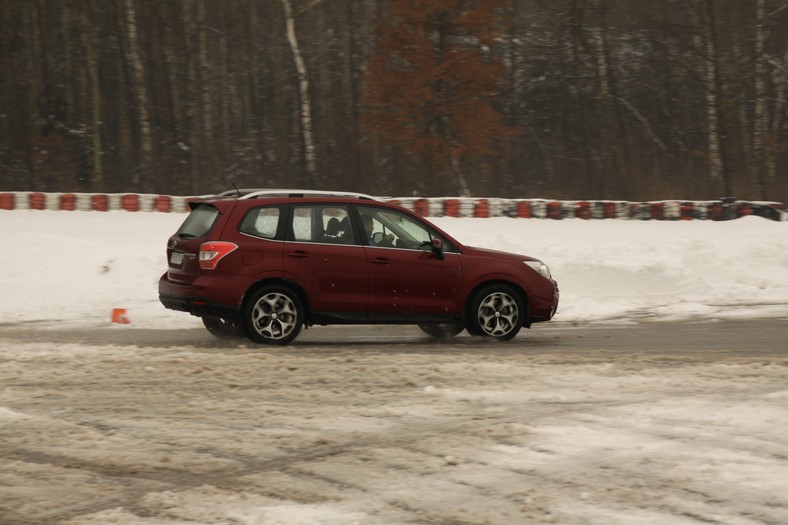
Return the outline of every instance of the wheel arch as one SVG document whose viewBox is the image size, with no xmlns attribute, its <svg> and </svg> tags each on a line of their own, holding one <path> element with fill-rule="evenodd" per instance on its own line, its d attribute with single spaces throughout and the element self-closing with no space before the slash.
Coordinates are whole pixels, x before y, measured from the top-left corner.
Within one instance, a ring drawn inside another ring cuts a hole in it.
<svg viewBox="0 0 788 525">
<path fill-rule="evenodd" d="M 529 329 L 531 325 L 530 312 L 530 308 L 528 296 L 524 290 L 517 284 L 511 281 L 504 279 L 489 279 L 479 283 L 471 289 L 465 300 L 465 305 L 464 309 L 466 321 L 474 314 L 470 311 L 473 300 L 480 290 L 492 285 L 504 285 L 510 288 L 516 292 L 521 300 L 525 309 L 523 322 L 522 326 Z"/>
</svg>

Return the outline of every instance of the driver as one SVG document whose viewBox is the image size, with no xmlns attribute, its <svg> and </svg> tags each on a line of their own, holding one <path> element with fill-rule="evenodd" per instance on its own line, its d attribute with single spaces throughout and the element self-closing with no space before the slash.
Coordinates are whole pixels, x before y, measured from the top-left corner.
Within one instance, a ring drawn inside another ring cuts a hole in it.
<svg viewBox="0 0 788 525">
<path fill-rule="evenodd" d="M 371 246 L 391 246 L 394 238 L 393 234 L 382 235 L 380 242 L 376 242 L 374 238 L 374 231 L 373 218 L 365 213 L 362 217 L 362 221 L 365 233 L 367 237 L 368 243 Z"/>
</svg>

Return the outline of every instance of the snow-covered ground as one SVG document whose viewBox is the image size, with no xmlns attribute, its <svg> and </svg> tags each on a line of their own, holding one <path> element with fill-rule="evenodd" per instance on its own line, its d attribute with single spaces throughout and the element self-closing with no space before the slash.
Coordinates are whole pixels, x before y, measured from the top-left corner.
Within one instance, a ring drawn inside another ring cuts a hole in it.
<svg viewBox="0 0 788 525">
<path fill-rule="evenodd" d="M 783 316 L 788 314 L 788 223 L 750 217 L 728 222 L 690 221 L 565 220 L 438 218 L 433 221 L 466 244 L 531 255 L 547 262 L 561 289 L 561 303 L 556 322 L 619 321 L 644 318 L 667 319 Z M 182 214 L 113 212 L 0 211 L 0 238 L 4 244 L 0 278 L 5 299 L 0 304 L 0 323 L 57 319 L 59 324 L 105 325 L 113 308 L 126 308 L 131 321 L 137 328 L 170 328 L 196 324 L 188 315 L 165 311 L 158 302 L 156 289 L 159 276 L 166 269 L 165 242 L 185 218 Z"/>
<path fill-rule="evenodd" d="M 396 328 L 381 333 L 379 342 L 343 344 L 349 329 L 315 328 L 304 337 L 317 342 L 283 349 L 218 343 L 171 345 L 102 343 L 121 331 L 146 330 L 148 341 L 164 329 L 201 328 L 197 319 L 161 308 L 155 286 L 165 266 L 165 242 L 185 216 L 155 213 L 0 211 L 0 522 L 4 525 L 209 525 L 561 524 L 566 525 L 784 525 L 788 520 L 788 355 L 760 353 L 754 337 L 751 355 L 722 346 L 711 355 L 678 349 L 666 357 L 644 342 L 621 352 L 598 348 L 562 353 L 563 344 L 601 326 L 692 319 L 788 318 L 788 225 L 752 217 L 724 223 L 436 218 L 437 223 L 464 243 L 528 254 L 546 261 L 561 287 L 561 304 L 555 321 L 523 332 L 510 344 L 480 342 L 465 335 L 454 343 L 432 346 L 416 331 Z M 59 332 L 91 333 L 91 343 L 58 342 Z M 109 323 L 112 308 L 127 308 L 128 325 Z M 43 330 L 33 339 L 27 327 Z"/>
</svg>

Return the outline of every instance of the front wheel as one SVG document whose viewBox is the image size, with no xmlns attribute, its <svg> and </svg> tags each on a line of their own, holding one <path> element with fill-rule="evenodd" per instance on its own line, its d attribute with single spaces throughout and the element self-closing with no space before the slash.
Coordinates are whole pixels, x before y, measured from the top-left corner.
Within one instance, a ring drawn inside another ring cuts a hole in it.
<svg viewBox="0 0 788 525">
<path fill-rule="evenodd" d="M 247 335 L 252 341 L 263 344 L 276 345 L 286 345 L 293 341 L 299 334 L 302 328 L 304 320 L 304 310 L 300 299 L 296 293 L 284 286 L 273 285 L 264 287 L 257 291 L 251 296 L 244 309 L 244 324 Z"/>
<path fill-rule="evenodd" d="M 469 313 L 469 332 L 473 334 L 488 337 L 493 337 L 501 341 L 506 341 L 515 337 L 522 327 L 526 311 L 522 299 L 511 287 L 502 284 L 489 286 L 479 291 L 474 297 L 471 303 Z"/>
<path fill-rule="evenodd" d="M 465 328 L 465 324 L 459 321 L 453 321 L 455 322 L 437 323 L 421 323 L 417 326 L 425 333 L 436 339 L 449 339 L 461 333 Z"/>
</svg>

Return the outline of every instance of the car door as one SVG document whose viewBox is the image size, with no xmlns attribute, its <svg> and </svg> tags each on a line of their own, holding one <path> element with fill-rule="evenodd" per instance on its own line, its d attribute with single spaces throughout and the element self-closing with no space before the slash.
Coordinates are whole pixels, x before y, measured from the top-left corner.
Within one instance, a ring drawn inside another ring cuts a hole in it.
<svg viewBox="0 0 788 525">
<path fill-rule="evenodd" d="M 335 317 L 350 320 L 364 320 L 366 316 L 367 286 L 367 264 L 363 246 L 357 244 L 351 228 L 347 206 L 328 203 L 313 203 L 292 205 L 284 252 L 284 268 L 285 276 L 303 288 L 307 295 L 311 312 L 319 318 L 321 313 L 330 313 Z"/>
<path fill-rule="evenodd" d="M 459 254 L 450 251 L 445 253 L 443 259 L 438 258 L 432 250 L 432 234 L 426 224 L 411 216 L 396 210 L 371 206 L 357 206 L 362 225 L 373 224 L 373 231 L 364 231 L 367 235 L 365 250 L 369 276 L 369 317 L 371 321 L 391 321 L 413 319 L 431 319 L 435 316 L 453 316 L 462 309 L 457 303 L 460 291 L 461 263 Z"/>
</svg>

